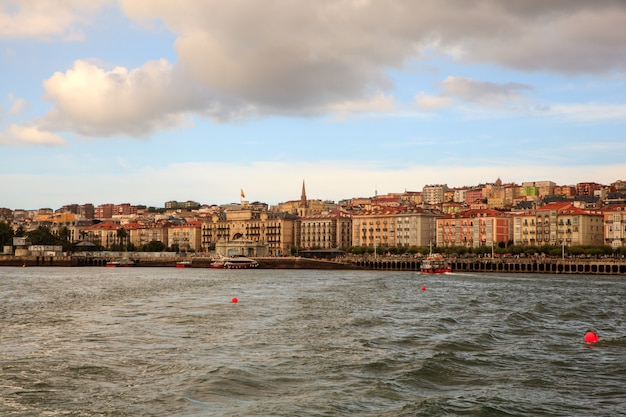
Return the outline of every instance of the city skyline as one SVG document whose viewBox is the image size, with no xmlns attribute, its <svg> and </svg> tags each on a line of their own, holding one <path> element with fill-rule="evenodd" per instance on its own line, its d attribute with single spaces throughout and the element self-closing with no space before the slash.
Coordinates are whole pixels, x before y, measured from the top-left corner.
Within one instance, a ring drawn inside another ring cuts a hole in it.
<svg viewBox="0 0 626 417">
<path fill-rule="evenodd" d="M 375 190 L 373 194 L 365 196 L 344 196 L 335 200 L 327 198 L 309 198 L 306 191 L 305 182 L 301 183 L 300 196 L 286 197 L 273 204 L 259 200 L 252 201 L 247 198 L 243 189 L 239 189 L 239 201 L 222 202 L 210 201 L 188 198 L 180 200 L 170 199 L 154 205 L 141 202 L 131 203 L 125 201 L 113 200 L 95 204 L 89 201 L 75 202 L 66 202 L 58 206 L 45 205 L 38 207 L 14 207 L 0 206 L 0 209 L 8 209 L 14 211 L 22 210 L 26 211 L 49 210 L 59 210 L 65 207 L 90 205 L 94 207 L 113 206 L 145 206 L 146 208 L 167 209 L 169 203 L 173 203 L 177 206 L 174 210 L 180 209 L 187 203 L 195 203 L 202 207 L 224 206 L 246 204 L 267 204 L 270 208 L 293 202 L 301 202 L 304 197 L 308 201 L 331 202 L 335 204 L 351 200 L 371 200 L 391 198 L 399 198 L 404 194 L 415 194 L 424 196 L 424 190 L 393 190 L 388 193 L 380 194 Z M 552 183 L 555 188 L 568 187 L 575 189 L 578 184 L 582 186 L 583 193 L 568 197 L 569 199 L 581 196 L 586 196 L 588 191 L 604 189 L 608 191 L 608 187 L 617 186 L 616 193 L 624 195 L 623 186 L 624 180 L 617 179 L 608 184 L 604 184 L 589 180 L 574 184 L 559 184 L 550 180 L 540 181 L 529 181 L 502 183 L 498 187 L 507 188 L 516 187 L 521 189 L 527 186 L 535 187 L 539 194 L 526 196 L 531 198 L 551 196 L 565 195 L 557 192 L 553 194 L 543 195 L 541 191 L 548 183 Z M 468 191 L 477 189 L 481 190 L 501 182 L 499 178 L 495 181 L 478 184 L 472 184 L 459 187 L 450 187 L 446 184 L 441 183 L 424 185 L 429 189 L 442 187 L 450 192 L 463 190 Z M 514 198 L 521 201 L 525 195 L 521 194 Z M 457 201 L 442 201 L 446 203 L 460 203 Z M 423 204 L 430 205 L 425 199 Z"/>
<path fill-rule="evenodd" d="M 606 184 L 622 179 L 626 170 L 626 85 L 626 45 L 622 28 L 626 26 L 626 4 L 619 1 L 597 1 L 591 9 L 585 1 L 520 3 L 439 1 L 381 3 L 364 1 L 311 2 L 188 2 L 102 0 L 87 2 L 0 2 L 0 57 L 4 71 L 0 83 L 0 207 L 30 209 L 77 204 L 131 203 L 158 207 L 170 200 L 225 204 L 239 201 L 241 188 L 249 200 L 275 204 L 298 196 L 302 179 L 306 181 L 308 198 L 331 200 L 422 189 L 427 183 L 460 187 L 492 182 L 553 181 L 561 186 L 590 181 Z"/>
</svg>

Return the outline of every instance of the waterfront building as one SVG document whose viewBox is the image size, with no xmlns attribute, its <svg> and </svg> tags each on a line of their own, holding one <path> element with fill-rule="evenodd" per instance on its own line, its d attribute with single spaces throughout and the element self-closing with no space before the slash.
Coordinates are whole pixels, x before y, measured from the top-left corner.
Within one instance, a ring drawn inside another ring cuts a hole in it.
<svg viewBox="0 0 626 417">
<path fill-rule="evenodd" d="M 301 248 L 314 249 L 327 249 L 344 248 L 352 246 L 352 220 L 350 214 L 337 210 L 331 212 L 303 217 L 298 220 L 296 230 L 296 238 L 297 246 Z"/>
<path fill-rule="evenodd" d="M 621 205 L 609 206 L 603 210 L 604 220 L 604 233 L 605 239 L 604 243 L 615 249 L 617 248 L 626 247 L 626 205 Z"/>
<path fill-rule="evenodd" d="M 352 236 L 352 245 L 383 248 L 405 246 L 427 246 L 435 241 L 436 233 L 436 219 L 444 214 L 439 211 L 416 207 L 389 207 L 378 210 L 364 211 L 353 215 Z"/>
<path fill-rule="evenodd" d="M 572 202 L 566 201 L 547 204 L 529 213 L 519 215 L 515 218 L 514 235 L 514 243 L 525 245 L 563 245 L 567 246 L 574 245 L 604 245 L 604 230 L 603 226 L 604 218 L 602 211 L 598 210 L 582 209 L 574 206 Z"/>
<path fill-rule="evenodd" d="M 191 221 L 178 225 L 173 225 L 167 229 L 167 240 L 170 247 L 177 245 L 179 251 L 192 251 L 197 252 L 202 249 L 202 221 Z"/>
<path fill-rule="evenodd" d="M 168 230 L 173 224 L 166 220 L 158 220 L 158 221 L 141 224 L 139 227 L 133 226 L 137 223 L 133 223 L 125 226 L 129 235 L 129 240 L 138 250 L 152 242 L 161 242 L 167 247 L 169 247 Z"/>
<path fill-rule="evenodd" d="M 119 237 L 118 232 L 121 228 L 120 224 L 110 221 L 106 222 L 98 223 L 86 227 L 82 230 L 84 238 L 83 240 L 89 241 L 97 245 L 100 245 L 106 248 L 110 247 L 111 245 L 119 243 Z"/>
<path fill-rule="evenodd" d="M 437 235 L 436 242 L 437 246 L 462 246 L 470 248 L 484 246 L 490 247 L 495 246 L 507 246 L 512 241 L 513 229 L 513 219 L 509 213 L 488 209 L 472 209 L 448 215 L 437 219 Z"/>
<path fill-rule="evenodd" d="M 202 222 L 202 251 L 212 250 L 218 242 L 227 242 L 242 239 L 267 245 L 269 255 L 274 256 L 289 255 L 295 243 L 295 223 L 298 215 L 286 213 L 271 212 L 264 208 L 256 207 L 244 202 L 240 205 L 232 205 L 227 209 L 219 213 L 214 214 L 211 219 L 207 219 Z"/>
</svg>

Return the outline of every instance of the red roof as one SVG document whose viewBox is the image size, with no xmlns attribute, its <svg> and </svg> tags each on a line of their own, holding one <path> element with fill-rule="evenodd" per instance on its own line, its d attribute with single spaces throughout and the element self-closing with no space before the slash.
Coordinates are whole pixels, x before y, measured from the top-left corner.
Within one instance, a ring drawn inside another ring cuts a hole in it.
<svg viewBox="0 0 626 417">
<path fill-rule="evenodd" d="M 112 221 L 107 221 L 109 222 L 99 223 L 86 227 L 85 230 L 118 230 L 122 227 L 119 224 Z"/>
</svg>

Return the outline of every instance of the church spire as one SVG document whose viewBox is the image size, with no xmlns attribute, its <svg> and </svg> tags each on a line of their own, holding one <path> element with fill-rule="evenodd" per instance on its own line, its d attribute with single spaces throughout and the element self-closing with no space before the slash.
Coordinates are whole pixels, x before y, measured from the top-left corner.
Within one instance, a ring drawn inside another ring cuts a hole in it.
<svg viewBox="0 0 626 417">
<path fill-rule="evenodd" d="M 305 183 L 303 179 L 302 187 L 302 191 L 301 195 L 300 204 L 301 208 L 308 208 L 308 203 L 306 195 L 305 187 Z"/>
</svg>

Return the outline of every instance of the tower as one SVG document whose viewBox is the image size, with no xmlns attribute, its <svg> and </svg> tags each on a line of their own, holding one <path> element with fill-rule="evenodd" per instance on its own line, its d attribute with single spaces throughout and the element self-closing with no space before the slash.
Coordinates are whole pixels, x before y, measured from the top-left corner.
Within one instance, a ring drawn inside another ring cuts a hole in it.
<svg viewBox="0 0 626 417">
<path fill-rule="evenodd" d="M 301 218 L 302 217 L 306 216 L 308 213 L 308 203 L 306 195 L 305 187 L 305 183 L 303 179 L 302 187 L 302 191 L 299 205 L 298 210 L 298 214 Z"/>
</svg>

